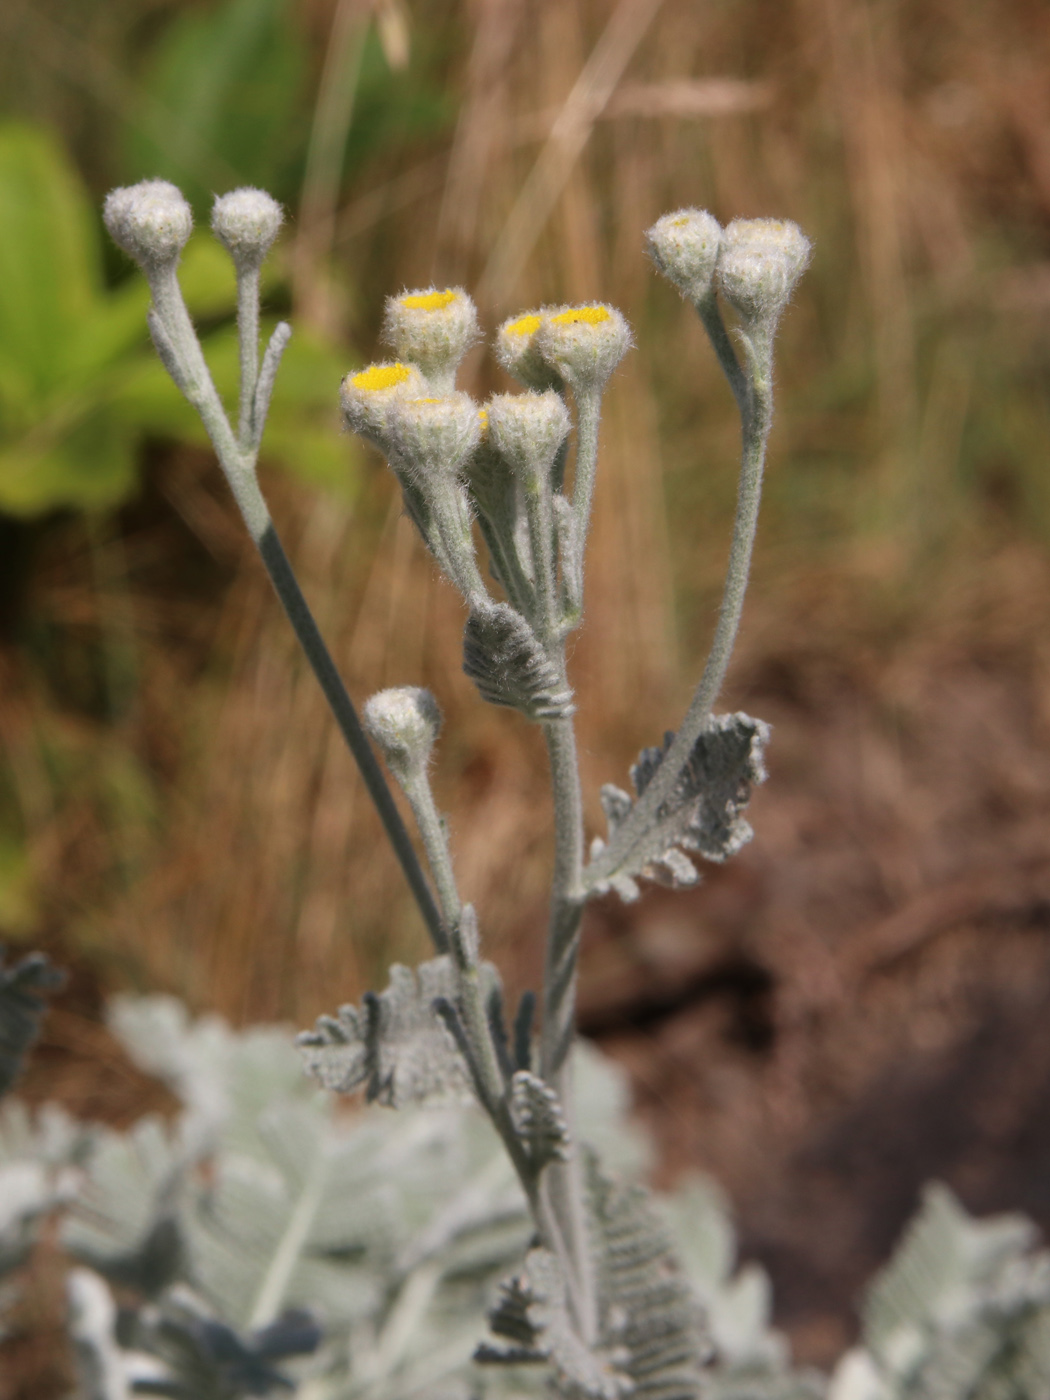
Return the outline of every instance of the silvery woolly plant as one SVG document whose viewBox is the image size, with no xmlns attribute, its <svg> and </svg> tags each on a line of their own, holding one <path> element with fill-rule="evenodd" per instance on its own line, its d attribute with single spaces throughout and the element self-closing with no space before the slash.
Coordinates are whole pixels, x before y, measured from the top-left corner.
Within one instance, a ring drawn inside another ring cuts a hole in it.
<svg viewBox="0 0 1050 1400">
<path fill-rule="evenodd" d="M 556 831 L 550 918 L 540 1012 L 526 992 L 512 1019 L 505 1013 L 498 973 L 481 955 L 478 918 L 459 893 L 445 827 L 427 777 L 441 716 L 429 692 L 410 686 L 381 692 L 366 702 L 362 722 L 334 666 L 278 539 L 257 481 L 256 465 L 269 399 L 290 328 L 281 322 L 259 359 L 259 269 L 280 228 L 281 208 L 261 190 L 241 189 L 216 199 L 211 224 L 237 268 L 241 379 L 238 423 L 232 424 L 212 381 L 178 286 L 177 265 L 192 225 L 190 208 L 174 185 L 151 181 L 111 193 L 104 208 L 107 228 L 150 279 L 152 339 L 170 375 L 203 419 L 242 515 L 379 811 L 434 944 L 435 956 L 414 970 L 394 966 L 387 989 L 320 1021 L 299 1039 L 308 1069 L 327 1087 L 393 1106 L 472 1094 L 492 1121 L 517 1174 L 532 1215 L 535 1240 L 518 1274 L 504 1283 L 490 1315 L 493 1338 L 478 1349 L 478 1360 L 495 1363 L 547 1362 L 558 1393 L 607 1400 L 633 1393 L 662 1400 L 698 1395 L 707 1346 L 703 1325 L 671 1249 L 644 1197 L 618 1188 L 575 1134 L 570 1067 L 580 921 L 587 900 L 611 891 L 634 900 L 642 878 L 684 888 L 699 879 L 692 856 L 722 862 L 751 837 L 743 812 L 753 785 L 762 780 L 767 726 L 743 714 L 714 715 L 742 611 L 772 412 L 773 343 L 778 320 L 809 257 L 809 242 L 793 223 L 743 219 L 723 229 L 709 213 L 689 208 L 661 218 L 647 234 L 653 263 L 696 308 L 741 411 L 742 453 L 738 505 L 723 598 L 712 647 L 690 706 L 677 731 L 640 755 L 632 770 L 633 794 L 608 784 L 600 794 L 609 830 L 586 848 L 566 644 L 584 612 L 584 554 L 596 477 L 601 399 L 632 338 L 622 314 L 605 304 L 546 307 L 510 319 L 496 333 L 496 358 L 524 392 L 493 396 L 483 408 L 456 388 L 456 368 L 479 336 L 475 307 L 462 288 L 427 288 L 388 299 L 383 331 L 392 358 L 347 376 L 340 391 L 346 424 L 383 451 L 401 487 L 406 511 L 466 606 L 463 665 L 484 700 L 516 709 L 543 731 L 549 755 Z M 423 870 L 368 736 L 405 794 L 419 833 L 430 876 Z M 488 580 L 478 562 L 475 523 L 488 551 Z"/>
</svg>

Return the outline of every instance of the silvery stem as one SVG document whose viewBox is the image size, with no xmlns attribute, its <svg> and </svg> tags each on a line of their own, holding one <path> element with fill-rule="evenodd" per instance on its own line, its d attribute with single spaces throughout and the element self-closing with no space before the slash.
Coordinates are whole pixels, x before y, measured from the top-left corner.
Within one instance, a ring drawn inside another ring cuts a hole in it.
<svg viewBox="0 0 1050 1400">
<path fill-rule="evenodd" d="M 742 455 L 735 520 L 720 610 L 710 651 L 689 708 L 654 777 L 604 849 L 586 872 L 587 887 L 593 887 L 614 873 L 633 844 L 650 829 L 662 804 L 670 795 L 695 744 L 706 725 L 725 678 L 743 608 L 758 517 L 766 447 L 771 423 L 772 401 L 771 335 L 753 327 L 749 336 L 742 336 L 748 367 L 742 426 Z"/>
<path fill-rule="evenodd" d="M 161 357 L 179 387 L 200 415 L 246 525 L 286 613 L 357 765 L 403 870 L 422 917 L 439 952 L 449 951 L 441 915 L 385 778 L 362 727 L 355 708 L 322 637 L 278 537 L 256 477 L 254 448 L 244 452 L 234 435 L 206 363 L 172 266 L 150 279 L 154 303 L 149 325 Z"/>
</svg>

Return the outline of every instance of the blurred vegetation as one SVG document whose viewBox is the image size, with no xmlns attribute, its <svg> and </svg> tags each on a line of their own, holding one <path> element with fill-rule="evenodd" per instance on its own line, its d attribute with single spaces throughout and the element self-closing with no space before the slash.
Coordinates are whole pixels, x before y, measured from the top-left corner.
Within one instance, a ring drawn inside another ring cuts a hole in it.
<svg viewBox="0 0 1050 1400">
<path fill-rule="evenodd" d="M 411 958 L 421 945 L 393 865 L 237 527 L 193 420 L 155 362 L 144 331 L 145 288 L 102 240 L 97 208 L 108 186 L 155 174 L 179 181 L 204 220 L 210 193 L 251 181 L 275 191 L 292 215 L 268 289 L 268 307 L 296 325 L 263 451 L 297 479 L 268 478 L 277 513 L 356 695 L 399 680 L 431 684 L 450 717 L 439 782 L 452 817 L 465 884 L 508 943 L 540 914 L 547 838 L 535 739 L 503 715 L 479 714 L 454 660 L 461 619 L 398 515 L 390 483 L 337 432 L 334 385 L 346 366 L 372 353 L 384 291 L 437 279 L 477 288 L 484 322 L 539 300 L 605 296 L 625 308 L 641 347 L 610 394 L 586 633 L 575 656 L 594 790 L 669 718 L 707 635 L 733 507 L 736 435 L 731 404 L 696 325 L 646 270 L 639 235 L 664 209 L 698 202 L 723 218 L 772 213 L 796 218 L 814 238 L 818 255 L 783 329 L 777 427 L 751 616 L 775 616 L 814 568 L 867 582 L 867 605 L 893 619 L 917 610 L 959 559 L 991 559 L 1012 541 L 1050 541 L 1046 446 L 1050 436 L 1050 24 L 1039 0 L 744 0 L 537 0 L 114 0 L 8 0 L 0 17 L 0 623 L 0 937 L 34 939 L 89 961 L 110 982 L 163 985 L 235 1017 L 312 1016 L 336 979 L 347 998 L 392 954 Z M 231 273 L 203 233 L 186 253 L 185 282 L 223 392 L 235 383 Z M 500 844 L 515 825 L 533 833 L 509 871 Z M 466 386 L 484 393 L 499 376 L 478 356 Z"/>
</svg>

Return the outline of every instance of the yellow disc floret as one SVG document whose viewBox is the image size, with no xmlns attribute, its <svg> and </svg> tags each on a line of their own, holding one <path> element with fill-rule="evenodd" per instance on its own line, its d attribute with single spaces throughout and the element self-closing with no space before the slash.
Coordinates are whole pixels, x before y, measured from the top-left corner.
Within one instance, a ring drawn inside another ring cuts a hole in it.
<svg viewBox="0 0 1050 1400">
<path fill-rule="evenodd" d="M 541 324 L 541 317 L 534 313 L 528 313 L 507 324 L 503 328 L 503 333 L 509 336 L 520 336 L 524 337 L 533 335 Z"/>
<path fill-rule="evenodd" d="M 408 380 L 412 372 L 409 365 L 398 363 L 372 365 L 351 377 L 351 383 L 355 389 L 367 392 L 378 392 L 392 389 Z"/>
<path fill-rule="evenodd" d="M 406 295 L 399 299 L 402 306 L 410 310 L 433 311 L 441 310 L 449 306 L 456 300 L 457 292 L 451 289 Z"/>
<path fill-rule="evenodd" d="M 555 325 L 568 325 L 581 324 L 598 325 L 610 320 L 610 312 L 605 306 L 595 305 L 570 308 L 550 318 Z"/>
</svg>

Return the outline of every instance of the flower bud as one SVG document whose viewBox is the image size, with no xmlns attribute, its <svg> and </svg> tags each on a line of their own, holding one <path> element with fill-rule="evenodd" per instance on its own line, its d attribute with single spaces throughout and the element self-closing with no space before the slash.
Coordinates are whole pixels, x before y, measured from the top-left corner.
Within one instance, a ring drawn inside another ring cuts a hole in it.
<svg viewBox="0 0 1050 1400">
<path fill-rule="evenodd" d="M 267 255 L 279 231 L 283 218 L 283 212 L 279 203 L 264 191 L 250 187 L 244 187 L 215 198 L 210 225 L 214 233 L 227 249 L 237 265 L 258 266 Z"/>
<path fill-rule="evenodd" d="M 340 393 L 341 403 L 346 424 L 350 429 L 385 449 L 389 442 L 388 420 L 393 403 L 403 397 L 418 397 L 426 391 L 425 382 L 417 369 L 403 362 L 374 364 L 346 377 L 342 383 Z"/>
<path fill-rule="evenodd" d="M 697 303 L 710 292 L 723 231 L 717 220 L 705 210 L 686 208 L 663 216 L 645 233 L 649 252 L 657 269 L 674 284 L 687 299 Z"/>
<path fill-rule="evenodd" d="M 599 303 L 568 308 L 545 315 L 535 334 L 535 346 L 543 358 L 575 390 L 601 390 L 630 345 L 630 331 L 621 313 L 614 308 Z"/>
<path fill-rule="evenodd" d="M 438 398 L 417 398 L 399 397 L 391 406 L 388 423 L 392 451 L 397 460 L 397 466 L 420 480 L 459 478 L 482 437 L 477 404 L 463 392 Z"/>
<path fill-rule="evenodd" d="M 417 687 L 405 686 L 386 689 L 372 696 L 363 706 L 363 723 L 368 733 L 382 753 L 390 769 L 404 787 L 425 769 L 441 727 L 442 717 L 436 701 L 430 691 Z"/>
<path fill-rule="evenodd" d="M 509 319 L 498 330 L 495 343 L 495 351 L 498 362 L 508 374 L 527 388 L 539 391 L 562 388 L 562 377 L 543 358 L 536 346 L 535 337 L 547 312 L 529 312 Z"/>
<path fill-rule="evenodd" d="M 111 237 L 147 273 L 175 263 L 192 232 L 193 221 L 190 206 L 176 186 L 164 180 L 150 180 L 111 191 L 104 204 L 104 220 Z"/>
<path fill-rule="evenodd" d="M 487 441 L 510 466 L 513 472 L 525 481 L 536 476 L 546 477 L 558 450 L 570 431 L 569 413 L 560 395 L 551 389 L 543 393 L 531 392 L 493 396 L 488 403 Z"/>
<path fill-rule="evenodd" d="M 440 290 L 432 288 L 387 298 L 382 337 L 399 358 L 417 366 L 437 390 L 452 390 L 456 370 L 463 357 L 479 337 L 476 310 L 470 297 L 460 288 Z"/>
<path fill-rule="evenodd" d="M 811 244 L 795 223 L 771 219 L 734 220 L 725 230 L 716 268 L 716 278 L 726 300 L 736 310 L 745 326 L 773 325 L 778 319 L 810 257 Z"/>
</svg>

